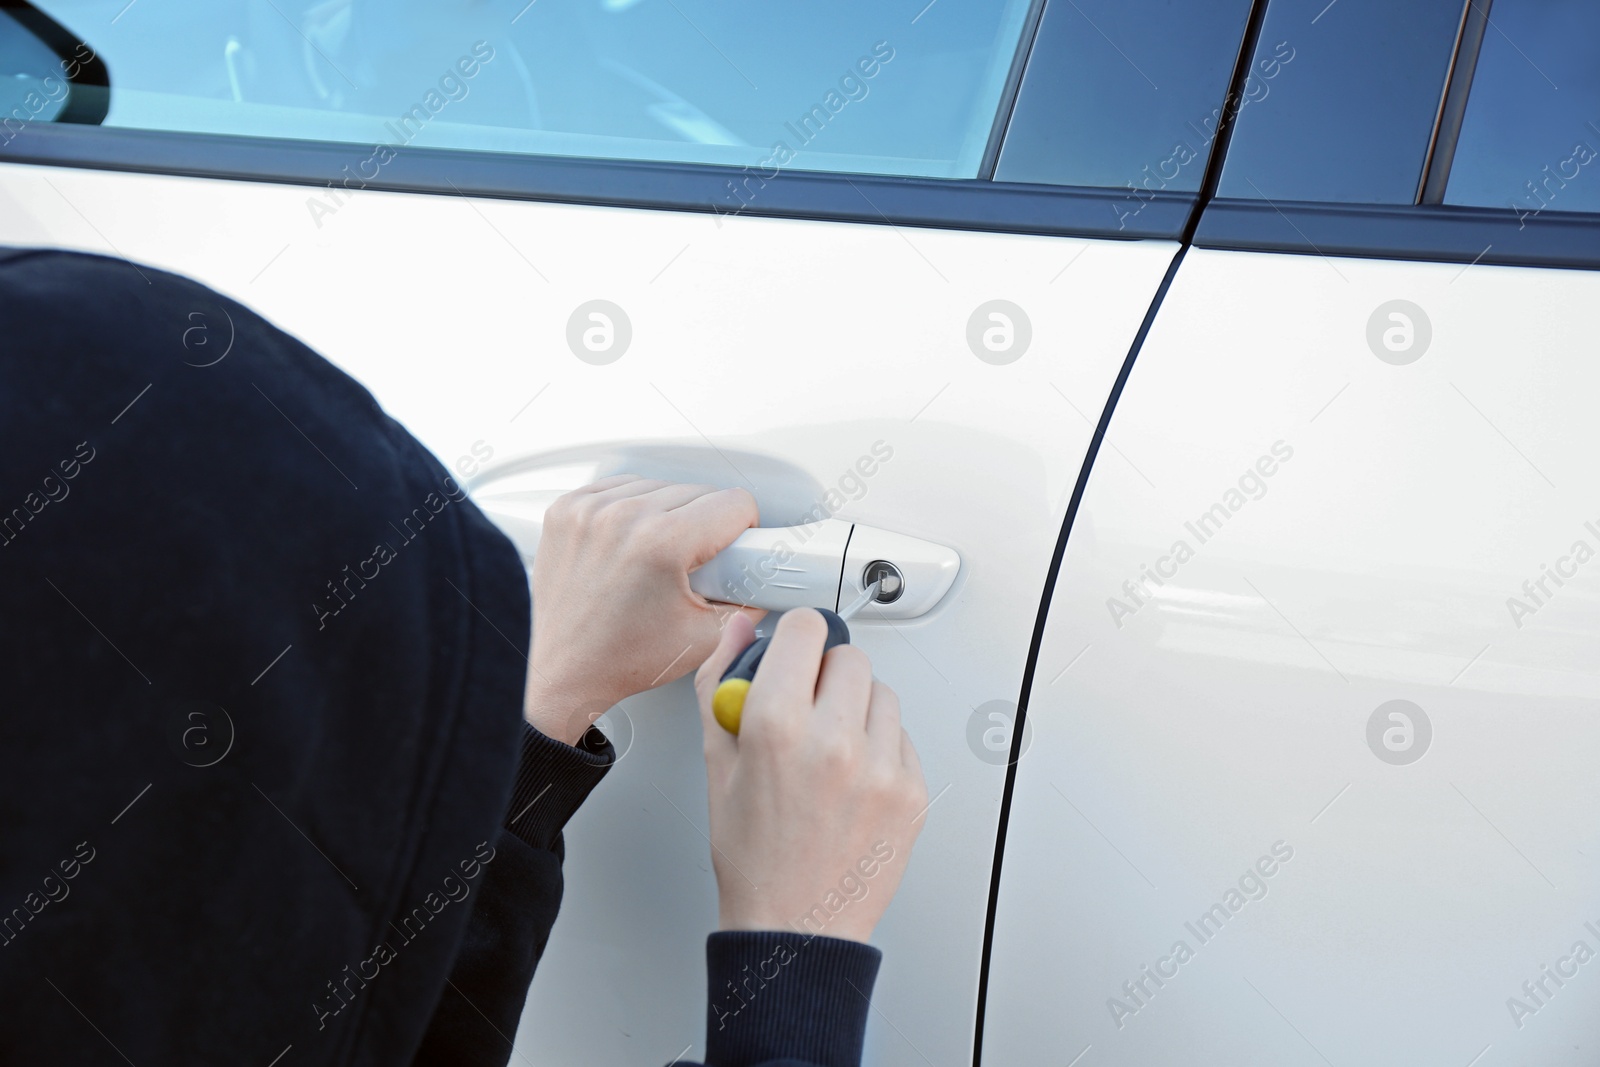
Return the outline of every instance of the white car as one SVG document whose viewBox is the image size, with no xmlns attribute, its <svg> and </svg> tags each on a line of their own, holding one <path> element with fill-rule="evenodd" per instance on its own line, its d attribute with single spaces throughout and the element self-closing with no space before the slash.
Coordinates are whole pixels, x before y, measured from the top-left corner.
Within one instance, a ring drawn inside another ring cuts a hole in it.
<svg viewBox="0 0 1600 1067">
<path fill-rule="evenodd" d="M 901 697 L 933 797 L 910 872 L 876 939 L 885 952 L 866 1055 L 873 1065 L 1595 1064 L 1600 1040 L 1600 142 L 1600 9 L 1583 0 L 900 0 L 724 6 L 697 0 L 41 0 L 0 5 L 0 243 L 98 250 L 195 277 L 257 309 L 350 372 L 448 465 L 530 554 L 548 495 L 618 470 L 751 488 L 765 523 L 713 583 L 732 597 L 776 608 L 847 601 L 875 563 L 898 570 L 902 597 L 860 615 L 854 638 Z M 716 923 L 697 717 L 686 681 L 634 698 L 604 717 L 623 763 L 568 827 L 567 900 L 525 1008 L 517 1059 L 542 1066 L 647 1064 L 694 1053 L 704 1038 L 703 937 Z M 229 325 L 199 316 L 173 328 L 174 360 L 225 359 Z"/>
</svg>

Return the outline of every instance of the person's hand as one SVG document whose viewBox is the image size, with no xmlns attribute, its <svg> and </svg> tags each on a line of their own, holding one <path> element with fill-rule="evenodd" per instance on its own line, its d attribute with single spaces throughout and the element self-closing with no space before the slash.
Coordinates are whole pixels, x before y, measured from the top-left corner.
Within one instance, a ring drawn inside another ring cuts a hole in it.
<svg viewBox="0 0 1600 1067">
<path fill-rule="evenodd" d="M 822 653 L 828 627 L 817 611 L 795 610 L 782 615 L 746 697 L 738 737 L 726 732 L 713 718 L 710 700 L 723 671 L 755 636 L 752 622 L 733 617 L 716 649 L 696 674 L 709 780 L 710 832 L 722 930 L 785 930 L 866 941 L 897 889 L 923 821 L 928 796 L 917 754 L 901 725 L 898 697 L 873 677 L 869 659 L 860 649 L 846 644 Z"/>
<path fill-rule="evenodd" d="M 690 590 L 689 575 L 758 521 L 757 504 L 747 491 L 647 480 L 634 475 L 616 475 L 562 496 L 547 511 L 533 570 L 533 634 L 524 715 L 542 734 L 572 745 L 596 718 L 622 699 L 686 675 L 715 648 L 719 632 L 729 617 L 761 618 L 763 611 L 710 602 Z"/>
</svg>

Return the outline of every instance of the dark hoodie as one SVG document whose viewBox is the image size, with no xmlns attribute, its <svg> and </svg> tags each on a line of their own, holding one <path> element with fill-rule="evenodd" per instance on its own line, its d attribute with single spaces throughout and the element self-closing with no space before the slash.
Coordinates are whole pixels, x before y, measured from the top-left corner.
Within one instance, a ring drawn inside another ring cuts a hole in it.
<svg viewBox="0 0 1600 1067">
<path fill-rule="evenodd" d="M 0 1063 L 505 1064 L 530 979 L 560 906 L 562 826 L 609 766 L 613 753 L 596 730 L 576 749 L 540 736 L 520 719 L 530 620 L 527 584 L 516 551 L 434 459 L 353 380 L 242 306 L 188 280 L 106 257 L 0 249 L 0 435 L 0 601 L 5 723 L 0 758 Z M 736 1014 L 709 1009 L 707 1060 L 722 1067 L 788 1062 L 845 1067 L 858 1061 L 877 951 L 819 937 L 801 946 L 784 979 Z M 721 1000 L 786 938 L 776 934 L 714 934 L 708 942 L 709 988 Z"/>
</svg>

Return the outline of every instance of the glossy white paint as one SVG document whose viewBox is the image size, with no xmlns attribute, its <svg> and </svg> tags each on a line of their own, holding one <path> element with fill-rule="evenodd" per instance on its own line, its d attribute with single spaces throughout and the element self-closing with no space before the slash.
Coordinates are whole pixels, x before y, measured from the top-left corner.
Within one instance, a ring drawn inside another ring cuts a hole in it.
<svg viewBox="0 0 1600 1067">
<path fill-rule="evenodd" d="M 963 572 L 939 606 L 921 619 L 897 624 L 863 618 L 851 627 L 882 678 L 898 690 L 935 799 L 906 881 L 876 940 L 887 951 L 869 1034 L 868 1063 L 957 1065 L 969 1061 L 984 916 L 1003 772 L 969 748 L 968 722 L 978 704 L 1016 699 L 1046 567 L 1093 424 L 1175 247 L 1159 242 L 1099 242 L 508 202 L 362 192 L 314 225 L 307 188 L 0 166 L 0 241 L 112 251 L 197 277 L 262 311 L 359 378 L 393 414 L 463 477 L 478 473 L 484 460 L 615 450 L 643 472 L 753 487 L 768 524 L 791 524 L 820 500 L 839 499 L 839 518 L 926 539 L 959 552 Z M 628 701 L 614 716 L 624 758 L 568 828 L 567 899 L 531 994 L 518 1056 L 543 1066 L 657 1063 L 701 1047 L 704 1022 L 702 937 L 715 925 L 698 720 L 686 682 Z M 995 297 L 1021 305 L 1031 320 L 1032 346 L 1013 364 L 984 363 L 967 346 L 968 317 Z M 607 366 L 581 361 L 566 346 L 568 318 L 597 297 L 622 306 L 632 325 L 631 347 Z M 286 425 L 284 448 L 308 447 Z M 174 359 L 186 324 L 174 323 Z"/>
<path fill-rule="evenodd" d="M 868 567 L 879 561 L 893 564 L 901 579 L 898 595 L 888 603 L 870 602 L 861 612 L 876 620 L 900 620 L 917 618 L 936 608 L 959 577 L 961 566 L 960 555 L 948 547 L 893 531 L 857 524 L 852 531 L 843 563 L 840 604 L 850 603 L 864 592 L 871 580 L 867 577 Z"/>
<path fill-rule="evenodd" d="M 1575 558 L 1600 549 L 1600 424 L 1593 415 L 1600 379 L 1594 336 L 1600 275 L 1584 272 L 1190 251 L 1135 365 L 1092 476 L 1054 596 L 1028 715 L 1033 741 L 1019 768 L 998 905 L 983 1064 L 1065 1063 L 1091 1045 L 1081 1064 L 1593 1064 L 1600 1039 L 1600 962 L 1572 959 L 1575 942 L 1600 953 L 1600 562 Z M 1368 348 L 1368 318 L 1396 298 L 1414 302 L 1431 321 L 1431 342 L 1414 363 L 1394 366 Z M 1382 713 L 1376 749 L 1368 747 L 1368 720 L 1389 700 L 1413 701 L 1431 722 L 1432 739 L 1419 761 L 1395 766 L 1375 753 L 1406 744 L 1405 723 Z M 1202 941 L 1190 927 L 1244 878 L 1239 907 Z M 1137 601 L 1122 588 L 1160 565 Z M 1188 526 L 1221 502 L 1204 537 Z M 1557 985 L 1540 966 L 1576 971 Z M 1272 877 L 1245 877 L 1264 855 Z M 1171 953 L 1181 940 L 1194 955 L 1181 965 Z M 1169 971 L 1158 987 L 1140 968 Z M 1144 981 L 1137 1001 L 1122 986 Z"/>
</svg>

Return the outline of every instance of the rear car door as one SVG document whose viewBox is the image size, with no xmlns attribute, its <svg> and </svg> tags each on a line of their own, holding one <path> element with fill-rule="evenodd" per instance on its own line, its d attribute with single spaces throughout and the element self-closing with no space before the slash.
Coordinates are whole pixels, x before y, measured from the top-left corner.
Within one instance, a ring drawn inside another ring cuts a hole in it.
<svg viewBox="0 0 1600 1067">
<path fill-rule="evenodd" d="M 1243 1 L 1177 14 L 1158 2 L 806 4 L 727 10 L 688 0 L 403 4 L 54 0 L 0 11 L 17 78 L 0 123 L 0 242 L 88 249 L 191 275 L 261 311 L 354 375 L 456 473 L 487 494 L 513 477 L 533 492 L 620 470 L 749 487 L 773 527 L 829 516 L 954 549 L 961 570 L 940 603 L 916 618 L 862 617 L 855 637 L 900 696 L 933 796 L 910 875 L 876 940 L 886 950 L 867 1055 L 872 1064 L 963 1063 L 972 1053 L 990 881 L 1015 708 L 1046 574 L 1087 446 L 1189 224 L 1246 22 Z M 637 1064 L 694 1054 L 704 1031 L 703 937 L 716 923 L 696 714 L 687 682 L 630 700 L 604 717 L 623 762 L 573 821 L 567 837 L 567 898 L 516 1038 L 520 1056 L 541 1064 Z M 196 368 L 227 355 L 229 324 L 199 307 L 173 330 L 173 358 Z M 316 447 L 286 410 L 283 448 Z"/>
<path fill-rule="evenodd" d="M 1371 0 L 1270 0 L 1252 33 L 1258 62 L 1283 43 L 1294 54 L 1265 96 L 1241 110 L 1219 180 L 1112 415 L 1104 444 L 1138 463 L 1142 478 L 1102 449 L 1074 520 L 1031 683 L 1007 823 L 983 1031 L 983 1063 L 1025 1063 L 1050 1048 L 1064 1064 L 1592 1064 L 1600 1034 L 1600 915 L 1596 915 L 1600 669 L 1600 492 L 1595 331 L 1600 307 L 1600 28 L 1593 4 L 1509 0 L 1396 4 Z"/>
</svg>

